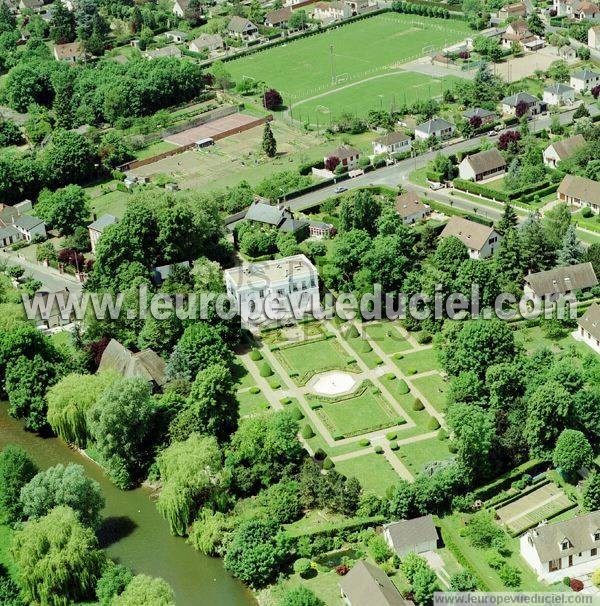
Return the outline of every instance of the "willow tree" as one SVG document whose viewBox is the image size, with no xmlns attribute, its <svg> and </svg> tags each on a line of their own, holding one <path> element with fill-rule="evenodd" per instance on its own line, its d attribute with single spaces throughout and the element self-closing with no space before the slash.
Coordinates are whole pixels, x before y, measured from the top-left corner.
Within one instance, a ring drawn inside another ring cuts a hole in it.
<svg viewBox="0 0 600 606">
<path fill-rule="evenodd" d="M 143 604 L 145 606 L 175 606 L 175 602 L 173 590 L 167 582 L 160 578 L 155 578 L 145 575 L 136 575 L 121 594 L 115 597 L 112 602 L 112 606 L 138 606 Z"/>
<path fill-rule="evenodd" d="M 186 441 L 173 443 L 160 454 L 157 461 L 163 488 L 157 502 L 158 511 L 168 522 L 172 533 L 181 536 L 185 534 L 200 507 L 211 500 L 219 490 L 222 477 L 222 454 L 215 437 L 192 434 Z"/>
<path fill-rule="evenodd" d="M 93 529 L 82 526 L 72 508 L 61 506 L 52 510 L 48 515 L 37 520 L 30 521 L 19 531 L 15 533 L 11 549 L 18 573 L 17 580 L 26 602 L 43 604 L 49 606 L 67 606 L 73 602 L 85 601 L 93 597 L 96 582 L 101 573 L 106 561 L 106 556 L 98 547 L 98 541 Z"/>
<path fill-rule="evenodd" d="M 105 372 L 94 375 L 88 375 L 73 373 L 66 376 L 50 389 L 47 394 L 47 403 L 48 407 L 47 418 L 50 425 L 55 432 L 67 442 L 82 448 L 86 447 L 88 435 L 86 419 L 86 412 L 93 405 L 104 390 L 117 380 L 118 374 L 111 372 Z"/>
</svg>

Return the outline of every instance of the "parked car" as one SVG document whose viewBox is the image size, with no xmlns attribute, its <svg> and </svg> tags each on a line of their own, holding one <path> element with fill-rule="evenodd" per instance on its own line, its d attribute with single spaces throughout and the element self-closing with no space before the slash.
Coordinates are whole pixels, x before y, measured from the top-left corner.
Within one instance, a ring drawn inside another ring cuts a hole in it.
<svg viewBox="0 0 600 606">
<path fill-rule="evenodd" d="M 445 187 L 446 186 L 442 183 L 436 182 L 430 182 L 429 187 L 430 189 L 435 191 L 441 189 Z"/>
<path fill-rule="evenodd" d="M 334 192 L 335 194 L 339 194 L 343 193 L 347 191 L 347 188 L 342 186 L 338 186 L 340 187 L 335 188 Z"/>
</svg>

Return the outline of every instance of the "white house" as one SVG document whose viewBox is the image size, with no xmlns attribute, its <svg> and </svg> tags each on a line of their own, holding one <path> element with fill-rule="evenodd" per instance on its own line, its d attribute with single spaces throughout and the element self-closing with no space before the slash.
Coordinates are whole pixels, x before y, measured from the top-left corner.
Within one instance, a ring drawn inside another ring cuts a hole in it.
<svg viewBox="0 0 600 606">
<path fill-rule="evenodd" d="M 588 207 L 597 215 L 600 211 L 600 182 L 575 175 L 565 175 L 558 188 L 558 199 L 572 206 L 581 208 Z"/>
<path fill-rule="evenodd" d="M 506 167 L 506 162 L 504 158 L 496 148 L 492 148 L 466 157 L 459 163 L 459 175 L 461 179 L 476 181 L 481 181 L 497 177 L 505 173 Z"/>
<path fill-rule="evenodd" d="M 373 141 L 373 150 L 374 154 L 391 154 L 409 152 L 412 147 L 412 142 L 409 136 L 399 132 L 394 132 L 385 135 Z"/>
<path fill-rule="evenodd" d="M 175 2 L 172 11 L 175 15 L 181 18 L 185 17 L 185 13 L 188 8 L 189 4 L 189 0 L 175 0 Z"/>
<path fill-rule="evenodd" d="M 224 43 L 222 37 L 218 34 L 201 34 L 199 37 L 191 41 L 189 45 L 189 51 L 201 53 L 205 50 L 213 52 L 224 47 Z"/>
<path fill-rule="evenodd" d="M 592 26 L 588 31 L 588 48 L 595 50 L 600 50 L 600 26 Z"/>
<path fill-rule="evenodd" d="M 427 140 L 431 137 L 435 137 L 442 140 L 450 138 L 454 133 L 456 128 L 454 124 L 442 118 L 435 118 L 419 125 L 415 129 L 415 138 L 423 140 Z"/>
<path fill-rule="evenodd" d="M 596 353 L 600 354 L 600 305 L 593 303 L 583 315 L 578 320 L 578 328 L 576 338 L 580 339 L 590 346 Z"/>
<path fill-rule="evenodd" d="M 359 150 L 348 145 L 341 145 L 327 156 L 323 159 L 325 163 L 332 158 L 337 158 L 343 166 L 347 167 L 349 171 L 357 167 L 360 154 Z"/>
<path fill-rule="evenodd" d="M 258 28 L 249 20 L 243 17 L 237 16 L 233 16 L 229 22 L 227 29 L 230 36 L 233 37 L 245 40 L 253 40 L 258 36 L 259 32 Z"/>
<path fill-rule="evenodd" d="M 591 90 L 600 83 L 600 74 L 588 69 L 584 69 L 573 73 L 570 77 L 570 86 L 574 88 L 579 93 Z"/>
<path fill-rule="evenodd" d="M 227 293 L 235 299 L 237 311 L 240 316 L 243 325 L 249 328 L 256 328 L 261 325 L 275 323 L 279 321 L 292 321 L 301 319 L 307 313 L 311 312 L 314 306 L 319 303 L 319 290 L 317 269 L 304 255 L 300 254 L 284 258 L 230 268 L 224 272 Z"/>
<path fill-rule="evenodd" d="M 591 263 L 587 262 L 565 267 L 557 267 L 553 269 L 529 274 L 524 279 L 524 293 L 537 302 L 555 302 L 562 296 L 570 295 L 575 291 L 588 289 L 598 285 L 598 280 Z"/>
<path fill-rule="evenodd" d="M 538 526 L 525 533 L 520 540 L 520 551 L 522 556 L 533 569 L 541 580 L 551 583 L 570 576 L 572 571 L 576 570 L 575 575 L 582 575 L 593 571 L 599 566 L 600 530 L 600 510 L 567 520 Z"/>
<path fill-rule="evenodd" d="M 556 106 L 569 105 L 573 103 L 575 99 L 575 90 L 571 87 L 561 83 L 555 83 L 543 91 L 543 101 L 549 105 Z"/>
<path fill-rule="evenodd" d="M 522 106 L 527 108 L 526 115 L 531 116 L 539 114 L 546 109 L 546 105 L 533 95 L 526 92 L 521 92 L 505 97 L 502 101 L 502 110 L 504 114 L 511 115 L 516 115 L 517 107 Z"/>
<path fill-rule="evenodd" d="M 420 517 L 391 523 L 383 525 L 383 536 L 389 546 L 398 556 L 402 557 L 410 553 L 414 553 L 418 554 L 437 549 L 438 535 L 437 530 L 434 523 L 432 515 L 427 515 Z"/>
<path fill-rule="evenodd" d="M 337 0 L 333 0 L 332 2 L 318 2 L 313 5 L 310 18 L 323 22 L 333 21 L 342 19 L 344 16 L 344 8 L 343 3 Z"/>
<path fill-rule="evenodd" d="M 396 211 L 401 218 L 404 224 L 413 224 L 426 218 L 431 212 L 430 206 L 424 203 L 416 192 L 410 191 L 402 194 L 397 197 L 395 205 Z"/>
<path fill-rule="evenodd" d="M 552 143 L 543 151 L 543 161 L 545 165 L 551 168 L 556 168 L 558 162 L 562 161 L 572 156 L 576 151 L 584 146 L 586 142 L 582 134 L 578 134 Z"/>
<path fill-rule="evenodd" d="M 453 236 L 461 240 L 468 249 L 470 258 L 475 259 L 483 259 L 491 256 L 499 245 L 500 239 L 499 233 L 492 227 L 488 226 L 457 216 L 452 216 L 439 236 L 442 238 Z"/>
<path fill-rule="evenodd" d="M 97 243 L 105 229 L 110 225 L 117 223 L 118 221 L 117 217 L 109 214 L 106 214 L 101 216 L 88 226 L 88 230 L 91 244 L 91 252 L 94 253 Z"/>
<path fill-rule="evenodd" d="M 575 20 L 584 21 L 584 20 L 591 21 L 596 21 L 600 20 L 600 8 L 597 3 L 590 2 L 587 0 L 573 2 L 574 9 L 573 7 L 572 15 Z"/>
</svg>

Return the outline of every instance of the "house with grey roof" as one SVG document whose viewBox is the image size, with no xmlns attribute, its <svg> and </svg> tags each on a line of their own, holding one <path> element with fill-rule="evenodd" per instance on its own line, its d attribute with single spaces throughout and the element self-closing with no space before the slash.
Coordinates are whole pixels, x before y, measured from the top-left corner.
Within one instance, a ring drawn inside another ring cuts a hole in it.
<svg viewBox="0 0 600 606">
<path fill-rule="evenodd" d="M 549 105 L 556 106 L 569 105 L 573 103 L 575 99 L 575 89 L 565 84 L 559 83 L 555 83 L 545 89 L 543 93 L 543 101 Z"/>
<path fill-rule="evenodd" d="M 170 30 L 166 32 L 165 31 L 164 35 L 169 41 L 178 44 L 182 43 L 186 41 L 188 37 L 188 33 L 178 30 Z"/>
<path fill-rule="evenodd" d="M 592 572 L 600 566 L 600 511 L 595 511 L 590 513 L 559 522 L 540 525 L 526 532 L 520 539 L 520 553 L 526 561 L 537 574 L 539 579 L 550 583 L 561 580 L 565 577 L 574 576 L 581 576 Z"/>
<path fill-rule="evenodd" d="M 43 238 L 47 238 L 46 228 L 45 224 L 41 219 L 24 213 L 32 209 L 32 204 L 30 200 L 26 200 L 13 206 L 0 204 L 0 247 L 4 247 L 9 246 L 23 240 L 30 242 L 36 237 Z"/>
<path fill-rule="evenodd" d="M 403 223 L 409 225 L 413 224 L 426 218 L 431 212 L 431 207 L 423 202 L 419 194 L 413 191 L 409 191 L 399 195 L 396 199 L 395 210 L 402 219 Z"/>
<path fill-rule="evenodd" d="M 584 342 L 592 348 L 596 353 L 600 354 L 600 305 L 594 302 L 578 320 L 578 330 L 572 335 L 576 338 Z"/>
<path fill-rule="evenodd" d="M 342 579 L 339 583 L 342 598 L 347 606 L 414 606 L 413 601 L 404 599 L 398 590 L 390 580 L 383 570 L 363 560 L 359 560 Z"/>
<path fill-rule="evenodd" d="M 466 156 L 459 164 L 459 175 L 461 179 L 471 180 L 476 182 L 495 178 L 501 176 L 506 171 L 506 162 L 503 156 L 495 147 L 494 148 Z"/>
<path fill-rule="evenodd" d="M 442 140 L 452 137 L 456 129 L 455 125 L 448 121 L 442 118 L 435 118 L 419 125 L 415 129 L 415 138 L 423 140 L 426 140 L 432 137 Z"/>
<path fill-rule="evenodd" d="M 107 227 L 118 222 L 118 218 L 110 214 L 104 214 L 98 218 L 88 226 L 88 230 L 91 244 L 91 252 L 95 253 L 96 246 L 99 239 L 102 234 Z"/>
<path fill-rule="evenodd" d="M 166 362 L 157 354 L 153 350 L 149 349 L 134 353 L 125 347 L 115 339 L 112 338 L 102 355 L 98 371 L 111 370 L 115 371 L 124 378 L 130 378 L 141 377 L 153 384 L 155 388 L 162 388 L 166 383 Z"/>
<path fill-rule="evenodd" d="M 538 114 L 546 110 L 546 104 L 535 96 L 527 92 L 521 92 L 505 97 L 502 101 L 502 110 L 504 114 L 511 115 L 515 115 L 517 111 L 517 107 L 522 107 L 526 108 L 526 115 L 530 116 Z"/>
<path fill-rule="evenodd" d="M 410 553 L 414 553 L 418 554 L 437 549 L 438 533 L 434 523 L 432 515 L 427 515 L 407 520 L 403 520 L 383 525 L 383 535 L 388 545 L 398 556 L 402 557 Z"/>
<path fill-rule="evenodd" d="M 556 168 L 558 162 L 565 160 L 571 157 L 580 149 L 585 146 L 586 142 L 582 134 L 578 134 L 552 143 L 543 151 L 543 161 L 545 165 L 551 168 Z"/>
<path fill-rule="evenodd" d="M 474 118 L 479 118 L 482 125 L 491 123 L 495 121 L 497 117 L 495 113 L 486 109 L 477 107 L 467 109 L 462 115 L 466 120 L 470 120 Z"/>
<path fill-rule="evenodd" d="M 486 258 L 492 255 L 499 245 L 500 241 L 500 235 L 494 228 L 486 225 L 457 216 L 452 216 L 444 228 L 440 235 L 441 238 L 450 237 L 457 237 L 467 248 L 471 259 L 481 259 Z"/>
<path fill-rule="evenodd" d="M 222 37 L 218 34 L 201 34 L 199 37 L 190 42 L 189 47 L 189 51 L 200 53 L 204 51 L 213 52 L 224 47 L 224 43 Z"/>
<path fill-rule="evenodd" d="M 572 206 L 580 208 L 587 207 L 591 209 L 593 213 L 598 214 L 600 211 L 600 183 L 591 179 L 574 175 L 565 175 L 558 188 L 558 199 Z"/>
<path fill-rule="evenodd" d="M 570 77 L 570 86 L 580 93 L 591 90 L 600 84 L 600 74 L 588 69 L 584 69 L 572 73 Z"/>
<path fill-rule="evenodd" d="M 265 26 L 273 28 L 285 26 L 292 15 L 292 11 L 291 7 L 283 7 L 271 11 L 266 14 L 264 22 Z"/>
<path fill-rule="evenodd" d="M 409 152 L 412 147 L 412 142 L 409 136 L 400 132 L 392 132 L 378 138 L 373 141 L 373 150 L 374 154 L 391 154 Z"/>
<path fill-rule="evenodd" d="M 245 40 L 253 40 L 259 35 L 259 31 L 256 25 L 246 18 L 238 16 L 233 16 L 228 24 L 227 28 L 229 36 Z"/>
<path fill-rule="evenodd" d="M 524 292 L 537 302 L 555 302 L 562 296 L 567 296 L 581 290 L 586 290 L 598 285 L 598 280 L 591 262 L 587 262 L 564 267 L 557 267 L 546 271 L 531 273 L 525 276 Z"/>
</svg>

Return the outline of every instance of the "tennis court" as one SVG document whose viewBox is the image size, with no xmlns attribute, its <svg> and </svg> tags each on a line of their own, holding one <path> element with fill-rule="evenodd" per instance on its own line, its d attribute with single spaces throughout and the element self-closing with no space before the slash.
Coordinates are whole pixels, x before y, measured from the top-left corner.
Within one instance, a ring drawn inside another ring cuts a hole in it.
<svg viewBox="0 0 600 606">
<path fill-rule="evenodd" d="M 185 146 L 206 138 L 214 138 L 221 134 L 241 127 L 245 127 L 257 121 L 256 117 L 247 115 L 240 113 L 236 113 L 190 129 L 169 136 L 164 139 L 166 142 L 181 146 Z"/>
</svg>

